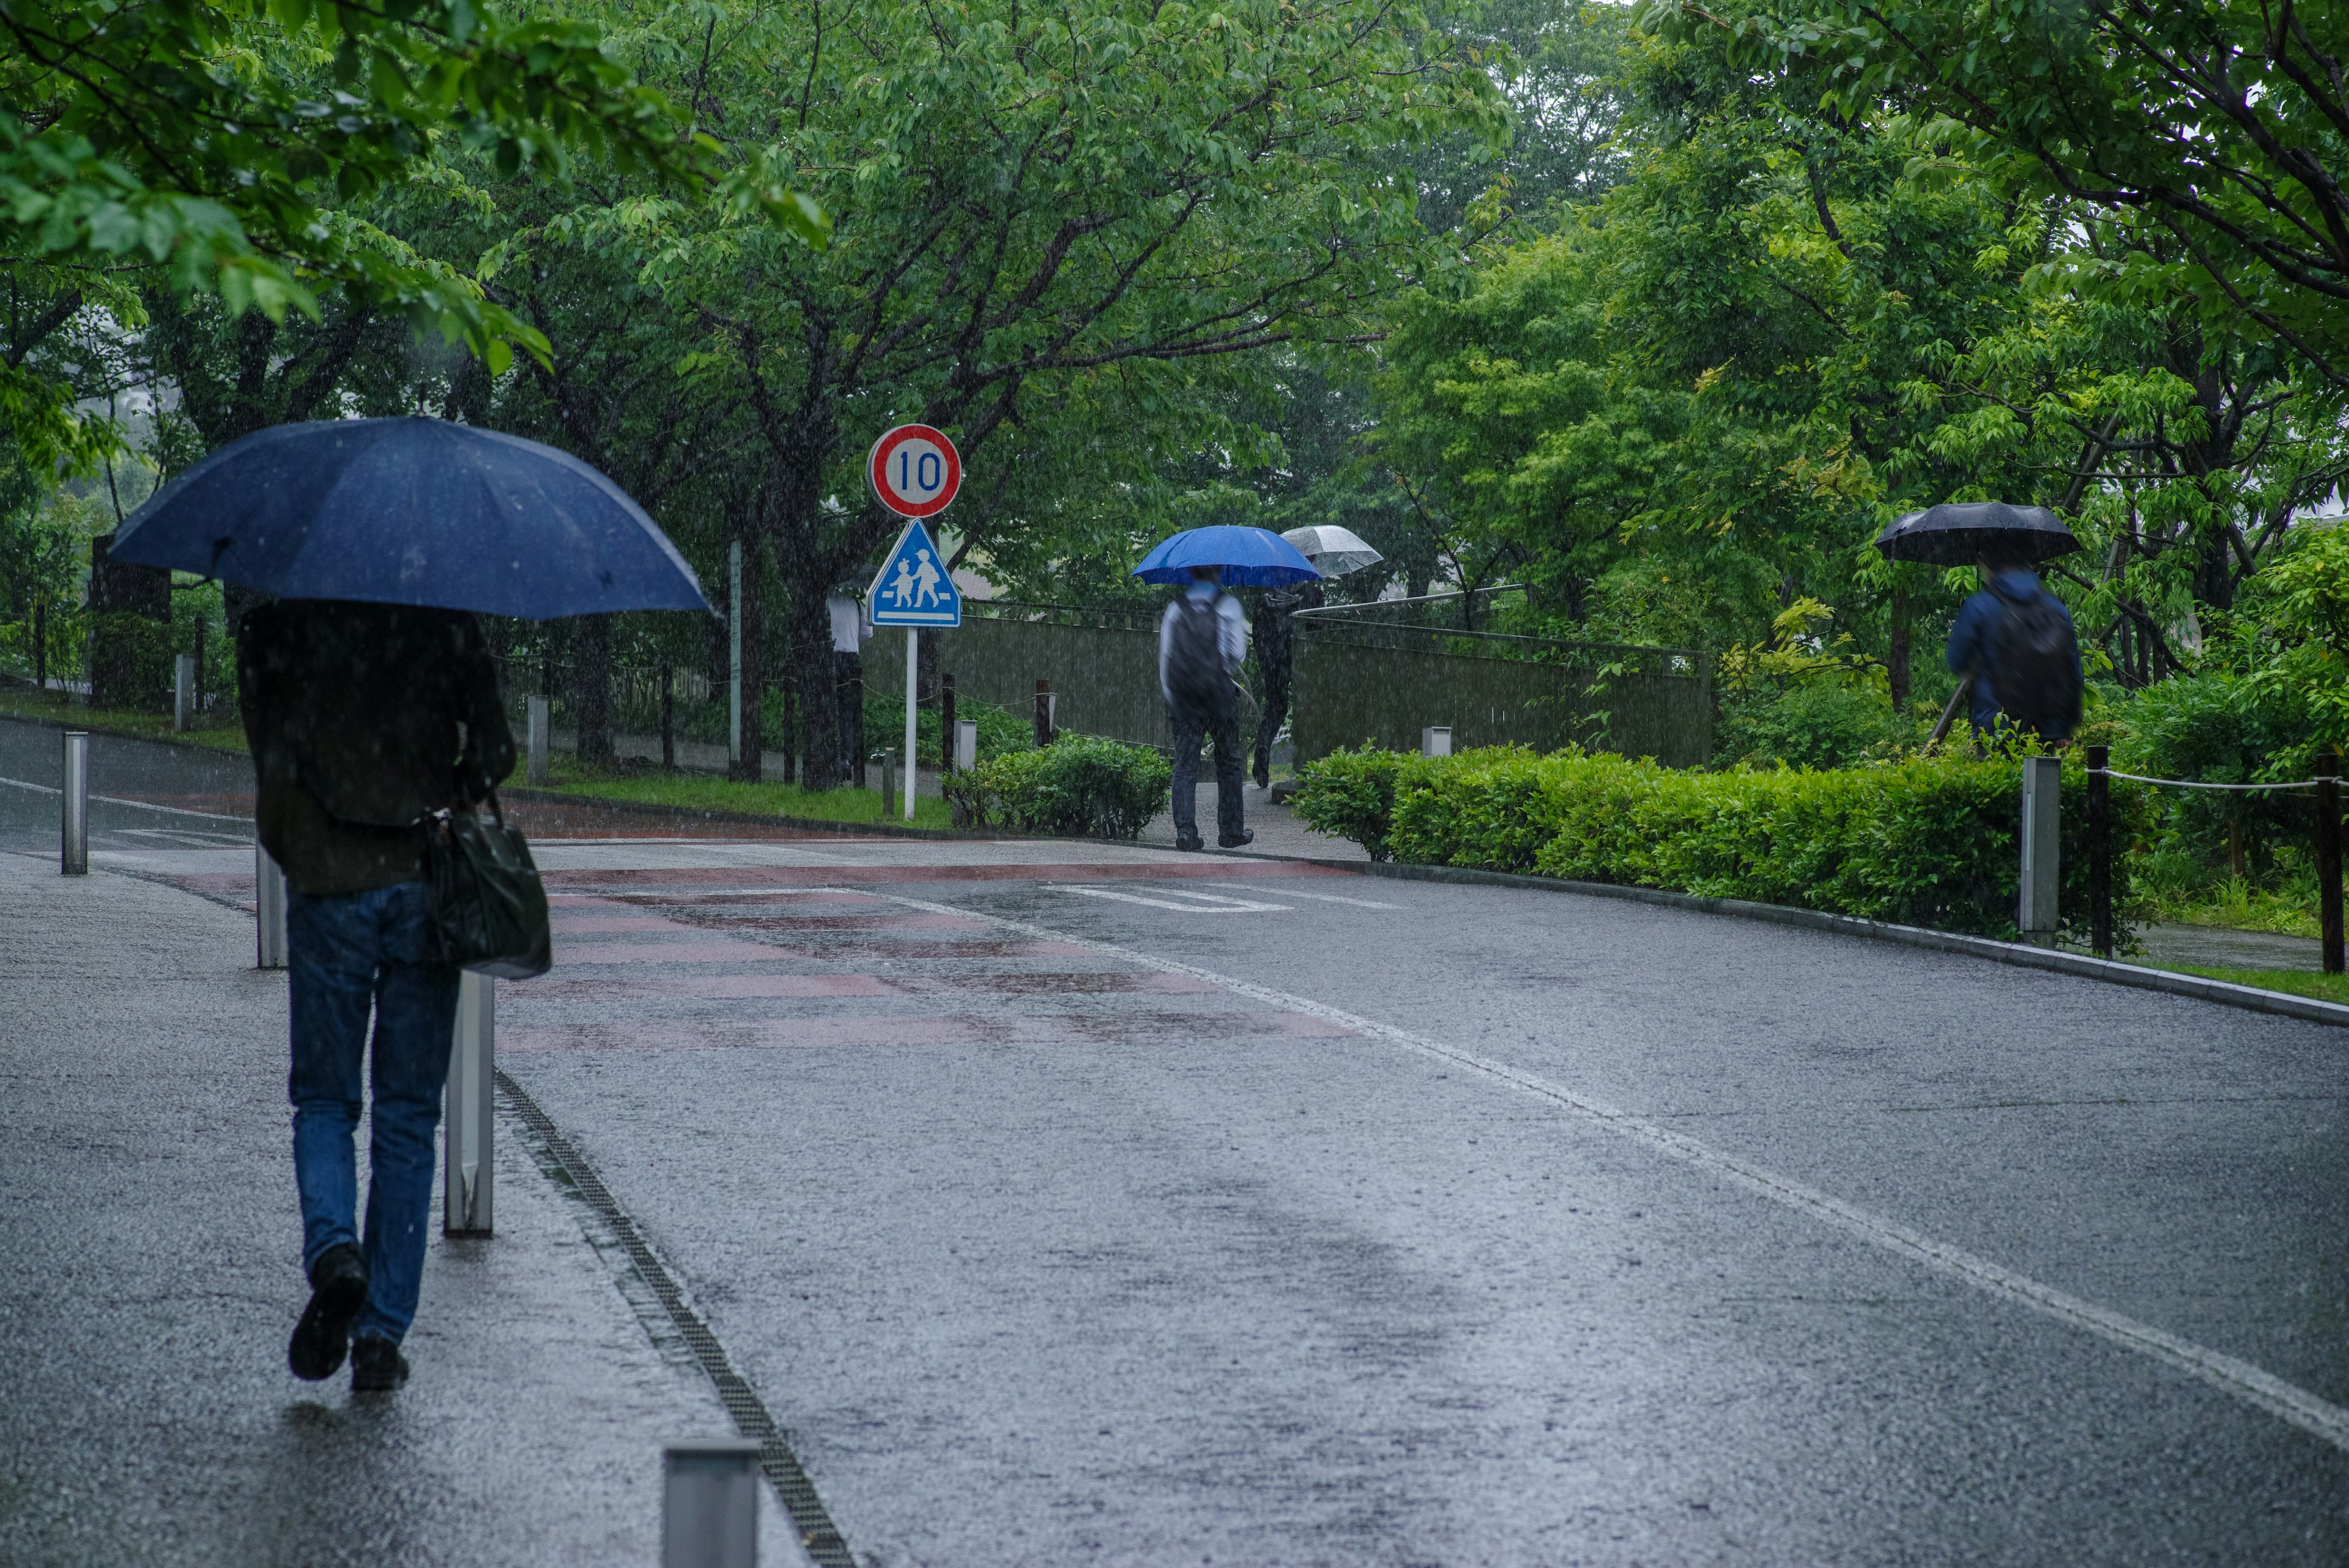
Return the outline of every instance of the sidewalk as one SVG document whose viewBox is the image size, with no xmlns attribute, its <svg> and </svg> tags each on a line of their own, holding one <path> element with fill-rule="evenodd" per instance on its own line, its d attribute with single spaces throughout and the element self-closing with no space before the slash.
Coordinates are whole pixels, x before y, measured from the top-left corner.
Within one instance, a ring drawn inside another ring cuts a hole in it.
<svg viewBox="0 0 2349 1568">
<path fill-rule="evenodd" d="M 405 1390 L 355 1399 L 347 1377 L 303 1385 L 285 1368 L 285 1341 L 304 1303 L 285 1096 L 285 975 L 253 971 L 250 918 L 183 892 L 106 871 L 68 880 L 41 858 L 0 853 L 0 1563 L 75 1568 L 87 1564 L 652 1564 L 659 1559 L 660 1446 L 678 1438 L 733 1435 L 731 1422 L 690 1358 L 657 1349 L 582 1228 L 581 1208 L 542 1174 L 501 1117 L 495 1238 L 447 1243 L 434 1229 Z M 769 1565 L 801 1562 L 790 1527 L 763 1487 L 762 1557 Z"/>
</svg>

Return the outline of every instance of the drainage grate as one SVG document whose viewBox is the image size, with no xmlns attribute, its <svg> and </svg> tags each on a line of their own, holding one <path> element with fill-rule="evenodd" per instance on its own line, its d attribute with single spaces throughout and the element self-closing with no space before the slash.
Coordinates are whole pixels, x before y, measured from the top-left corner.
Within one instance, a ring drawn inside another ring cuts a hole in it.
<svg viewBox="0 0 2349 1568">
<path fill-rule="evenodd" d="M 523 1089 L 501 1069 L 495 1080 L 515 1115 L 531 1129 L 586 1201 L 606 1223 L 713 1385 L 741 1435 L 761 1444 L 762 1467 L 812 1561 L 822 1568 L 855 1568 L 855 1561 L 808 1476 L 758 1395 L 732 1367 L 720 1344 L 684 1299 L 679 1287 L 579 1152 Z"/>
</svg>

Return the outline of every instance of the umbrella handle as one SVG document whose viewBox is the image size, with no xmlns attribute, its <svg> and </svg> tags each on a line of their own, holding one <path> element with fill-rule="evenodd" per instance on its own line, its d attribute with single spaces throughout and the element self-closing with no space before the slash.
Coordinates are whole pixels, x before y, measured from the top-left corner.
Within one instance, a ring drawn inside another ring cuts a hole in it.
<svg viewBox="0 0 2349 1568">
<path fill-rule="evenodd" d="M 1923 748 L 1927 754 L 1937 749 L 1945 738 L 1960 708 L 1969 694 L 1974 679 L 1973 672 L 1969 670 L 1957 685 Z"/>
</svg>

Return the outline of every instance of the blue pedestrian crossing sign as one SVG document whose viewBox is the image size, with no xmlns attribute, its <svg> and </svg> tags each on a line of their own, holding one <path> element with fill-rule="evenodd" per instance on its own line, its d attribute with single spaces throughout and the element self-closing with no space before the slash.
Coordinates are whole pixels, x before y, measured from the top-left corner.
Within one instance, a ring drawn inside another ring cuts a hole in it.
<svg viewBox="0 0 2349 1568">
<path fill-rule="evenodd" d="M 894 627 L 949 628 L 960 626 L 963 604 L 938 549 L 921 523 L 911 520 L 874 580 L 866 598 L 871 623 L 876 628 Z"/>
</svg>

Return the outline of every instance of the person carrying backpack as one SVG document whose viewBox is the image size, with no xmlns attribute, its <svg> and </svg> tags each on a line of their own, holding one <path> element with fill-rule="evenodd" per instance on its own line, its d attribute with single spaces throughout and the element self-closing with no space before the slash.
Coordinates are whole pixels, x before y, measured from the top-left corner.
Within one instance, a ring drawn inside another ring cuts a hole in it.
<svg viewBox="0 0 2349 1568">
<path fill-rule="evenodd" d="M 2005 553 L 1985 554 L 1979 560 L 1986 586 L 1965 601 L 1952 627 L 1945 653 L 1949 669 L 1962 678 L 1971 673 L 1971 718 L 1977 733 L 2029 732 L 2052 744 L 2065 742 L 2081 718 L 2084 679 L 2075 631 L 2067 608 L 2042 585 L 2026 562 Z"/>
<path fill-rule="evenodd" d="M 1159 670 L 1173 736 L 1173 808 L 1178 850 L 1203 848 L 1195 817 L 1195 792 L 1201 741 L 1211 736 L 1215 746 L 1220 847 L 1237 847 L 1252 841 L 1253 832 L 1244 826 L 1242 796 L 1245 754 L 1240 730 L 1237 675 L 1247 655 L 1248 622 L 1236 597 L 1221 590 L 1221 569 L 1214 566 L 1191 567 L 1192 581 L 1166 610 L 1161 624 Z"/>
</svg>

